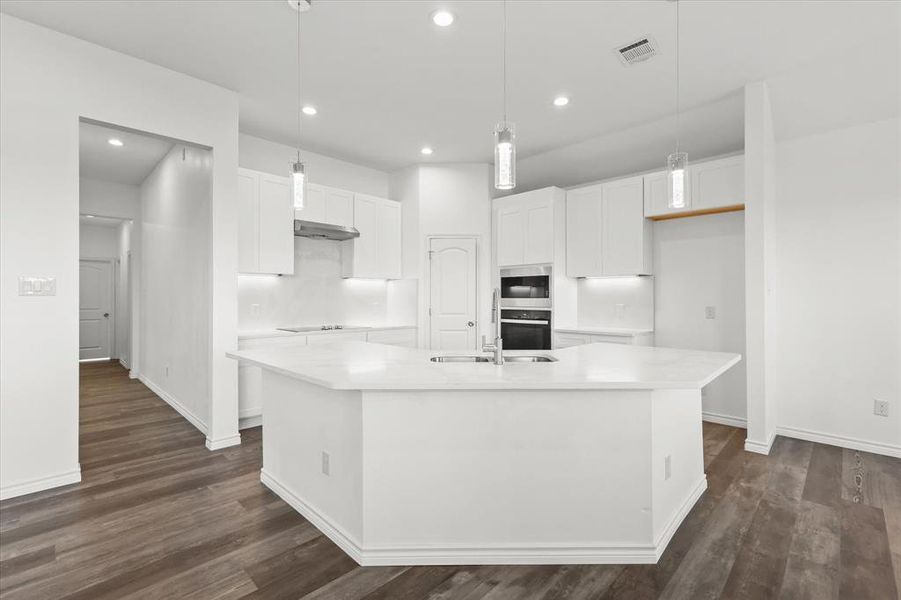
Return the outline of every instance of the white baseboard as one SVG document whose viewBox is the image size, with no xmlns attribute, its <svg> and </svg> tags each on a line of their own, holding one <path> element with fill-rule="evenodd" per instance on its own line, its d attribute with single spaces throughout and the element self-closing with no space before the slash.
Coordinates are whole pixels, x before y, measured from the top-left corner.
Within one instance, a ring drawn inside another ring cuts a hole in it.
<svg viewBox="0 0 901 600">
<path fill-rule="evenodd" d="M 129 372 L 129 378 L 132 379 L 140 379 L 140 375 L 136 369 L 130 369 Z"/>
<path fill-rule="evenodd" d="M 130 369 L 130 364 L 127 358 L 119 357 L 118 359 L 123 368 L 131 370 Z"/>
<path fill-rule="evenodd" d="M 208 429 L 207 425 L 195 414 L 169 393 L 143 375 L 139 375 L 138 380 L 140 381 L 168 404 L 205 435 L 207 435 Z"/>
<path fill-rule="evenodd" d="M 736 417 L 719 413 L 704 411 L 702 414 L 702 420 L 705 421 L 730 426 L 745 429 L 747 428 L 747 422 L 745 418 Z"/>
<path fill-rule="evenodd" d="M 659 560 L 678 528 L 691 510 L 703 494 L 707 488 L 707 482 L 706 475 L 702 475 L 701 479 L 698 482 L 684 502 L 672 516 L 655 541 L 656 551 L 656 559 Z"/>
<path fill-rule="evenodd" d="M 0 500 L 3 500 L 71 484 L 79 483 L 81 480 L 80 466 L 73 470 L 61 474 L 29 480 L 17 482 L 6 486 L 0 487 Z"/>
<path fill-rule="evenodd" d="M 660 537 L 661 544 L 609 545 L 604 544 L 586 545 L 581 543 L 469 545 L 415 546 L 397 545 L 376 547 L 362 545 L 357 539 L 331 520 L 319 510 L 296 495 L 280 483 L 263 468 L 261 472 L 261 482 L 309 521 L 361 566 L 467 565 L 531 564 L 536 565 L 561 564 L 655 564 L 679 525 L 706 488 L 706 478 L 702 479 L 671 520 Z"/>
<path fill-rule="evenodd" d="M 112 357 L 102 357 L 100 358 L 79 359 L 79 363 L 104 362 L 112 361 Z"/>
<path fill-rule="evenodd" d="M 751 440 L 750 438 L 746 438 L 744 450 L 746 451 L 765 455 L 769 455 L 771 448 L 776 436 L 776 432 L 772 433 L 767 441 L 763 441 Z"/>
<path fill-rule="evenodd" d="M 240 434 L 236 434 L 227 437 L 214 440 L 208 437 L 205 444 L 208 450 L 213 451 L 242 444 Z"/>
<path fill-rule="evenodd" d="M 239 430 L 241 430 L 261 426 L 262 424 L 262 415 L 258 414 L 244 417 L 246 416 L 239 416 Z"/>
<path fill-rule="evenodd" d="M 776 426 L 776 433 L 782 436 L 830 445 L 898 458 L 901 458 L 901 446 L 863 440 L 794 427 L 784 426 Z"/>
</svg>

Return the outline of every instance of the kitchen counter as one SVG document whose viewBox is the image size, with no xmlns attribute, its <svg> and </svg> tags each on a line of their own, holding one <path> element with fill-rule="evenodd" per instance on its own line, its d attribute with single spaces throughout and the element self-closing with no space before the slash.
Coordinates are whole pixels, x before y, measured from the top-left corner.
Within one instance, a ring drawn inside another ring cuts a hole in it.
<svg viewBox="0 0 901 600">
<path fill-rule="evenodd" d="M 705 488 L 700 388 L 739 361 L 735 354 L 599 343 L 543 352 L 560 359 L 552 363 L 432 363 L 429 350 L 338 340 L 314 346 L 288 346 L 232 352 L 229 356 L 262 369 L 263 483 L 362 565 L 584 564 L 655 563 Z"/>
<path fill-rule="evenodd" d="M 280 337 L 303 336 L 329 334 L 342 332 L 367 331 L 383 331 L 407 329 L 415 329 L 417 325 L 393 325 L 391 326 L 347 326 L 341 329 L 321 330 L 316 330 L 304 332 L 293 332 L 274 329 L 243 331 L 238 333 L 238 340 L 259 339 Z"/>
<path fill-rule="evenodd" d="M 589 334 L 600 335 L 625 336 L 632 336 L 647 335 L 655 333 L 653 329 L 617 328 L 613 327 L 591 326 L 577 326 L 573 327 L 555 327 L 553 331 L 563 333 Z"/>
<path fill-rule="evenodd" d="M 228 356 L 287 376 L 336 390 L 549 389 L 699 389 L 741 360 L 738 354 L 610 344 L 591 344 L 550 351 L 510 351 L 505 354 L 546 354 L 559 359 L 555 363 L 509 363 L 499 368 L 492 363 L 432 363 L 429 358 L 437 353 L 423 349 L 405 348 L 360 342 L 347 342 L 332 345 L 268 348 L 231 352 Z"/>
</svg>

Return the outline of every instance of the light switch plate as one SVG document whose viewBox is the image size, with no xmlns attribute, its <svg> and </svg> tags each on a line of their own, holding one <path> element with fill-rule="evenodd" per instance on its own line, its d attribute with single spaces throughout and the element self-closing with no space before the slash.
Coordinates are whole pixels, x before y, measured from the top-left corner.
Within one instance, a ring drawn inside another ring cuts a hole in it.
<svg viewBox="0 0 901 600">
<path fill-rule="evenodd" d="M 20 276 L 18 279 L 18 292 L 20 296 L 56 296 L 56 279 L 53 277 L 32 277 Z"/>
<path fill-rule="evenodd" d="M 714 306 L 706 306 L 705 309 L 705 318 L 708 319 L 715 319 L 716 317 L 716 307 Z"/>
</svg>

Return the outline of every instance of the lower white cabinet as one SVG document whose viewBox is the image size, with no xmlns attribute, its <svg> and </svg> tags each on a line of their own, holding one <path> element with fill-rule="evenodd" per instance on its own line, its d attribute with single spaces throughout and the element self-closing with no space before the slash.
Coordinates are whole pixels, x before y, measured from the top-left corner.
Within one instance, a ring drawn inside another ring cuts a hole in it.
<svg viewBox="0 0 901 600">
<path fill-rule="evenodd" d="M 644 333 L 632 335 L 620 335 L 596 333 L 584 333 L 562 332 L 554 332 L 554 348 L 557 349 L 593 343 L 610 343 L 626 345 L 630 345 L 649 346 L 653 345 L 653 333 Z"/>
<path fill-rule="evenodd" d="M 586 334 L 561 333 L 555 332 L 553 348 L 558 349 L 581 345 L 587 344 L 591 343 L 591 336 Z"/>
<path fill-rule="evenodd" d="M 308 336 L 307 345 L 315 345 L 339 342 L 354 341 L 366 341 L 366 331 L 337 331 Z"/>
<path fill-rule="evenodd" d="M 293 208 L 290 179 L 247 169 L 238 169 L 238 271 L 245 273 L 294 274 L 294 247 Z"/>
<path fill-rule="evenodd" d="M 369 342 L 413 348 L 417 348 L 417 330 L 414 328 L 406 328 L 402 329 L 382 330 L 371 331 L 367 333 L 367 341 Z"/>
<path fill-rule="evenodd" d="M 361 232 L 359 237 L 342 244 L 342 269 L 344 277 L 387 279 L 399 279 L 402 275 L 402 248 L 401 244 L 402 210 L 401 203 L 390 200 L 362 194 L 354 194 L 353 209 L 353 226 Z"/>
</svg>

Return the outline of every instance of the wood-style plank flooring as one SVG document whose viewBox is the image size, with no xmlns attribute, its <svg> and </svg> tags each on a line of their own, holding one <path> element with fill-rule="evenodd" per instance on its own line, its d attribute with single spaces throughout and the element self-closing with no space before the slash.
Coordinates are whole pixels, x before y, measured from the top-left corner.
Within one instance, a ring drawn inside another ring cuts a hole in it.
<svg viewBox="0 0 901 600">
<path fill-rule="evenodd" d="M 82 365 L 80 452 L 83 483 L 6 501 L 0 504 L 0 597 L 11 599 L 220 599 L 243 598 L 432 600 L 720 598 L 850 599 L 896 599 L 901 588 L 901 460 L 790 439 L 778 439 L 769 457 L 743 452 L 744 430 L 705 423 L 704 442 L 709 488 L 681 526 L 658 565 L 360 568 L 317 530 L 260 484 L 261 429 L 243 431 L 240 447 L 209 453 L 199 432 L 115 362 Z"/>
</svg>

